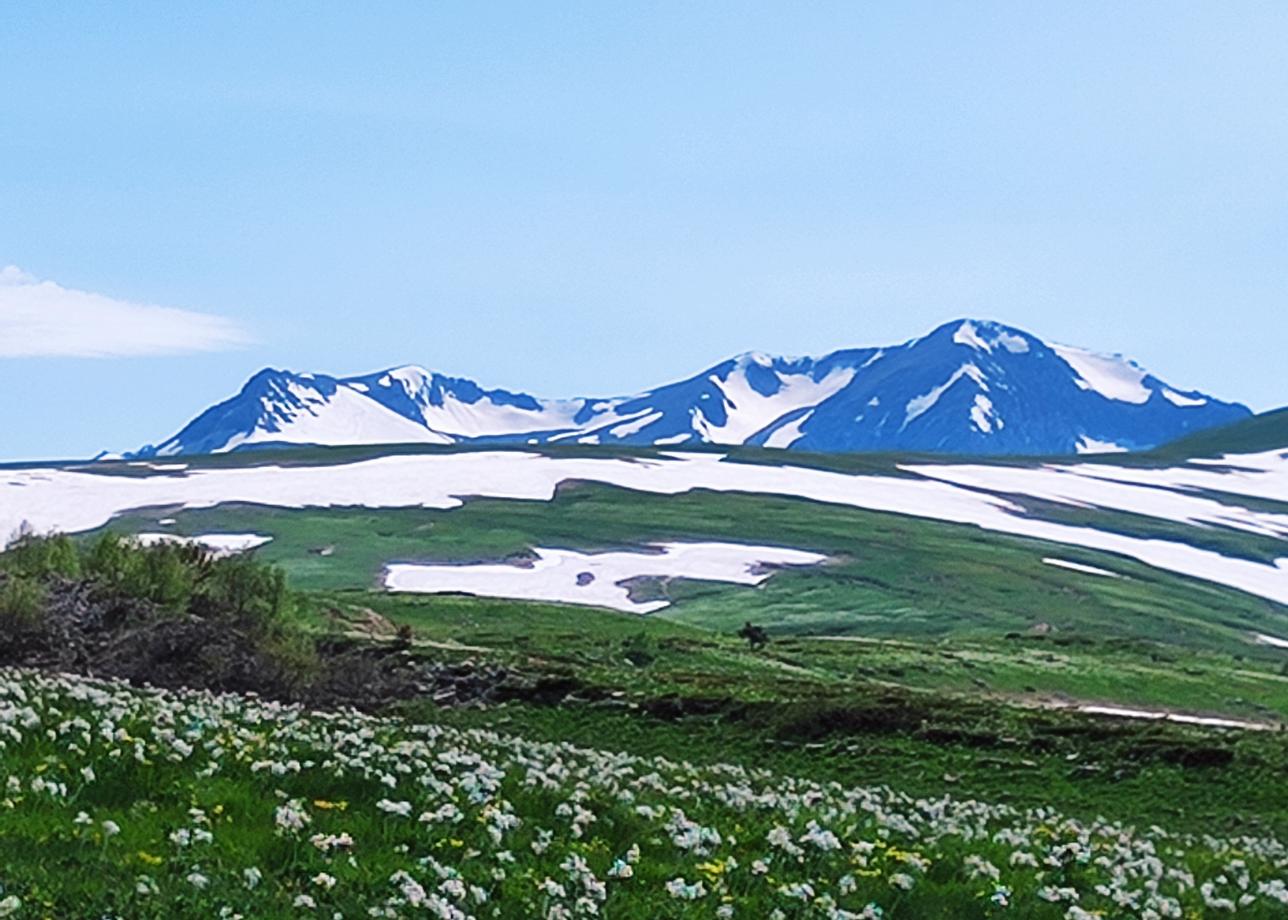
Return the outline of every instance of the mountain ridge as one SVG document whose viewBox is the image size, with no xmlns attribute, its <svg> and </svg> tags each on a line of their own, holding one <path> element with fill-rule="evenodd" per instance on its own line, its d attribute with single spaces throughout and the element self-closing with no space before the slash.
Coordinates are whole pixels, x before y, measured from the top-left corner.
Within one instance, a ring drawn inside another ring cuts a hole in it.
<svg viewBox="0 0 1288 920">
<path fill-rule="evenodd" d="M 145 457 L 221 452 L 273 444 L 466 443 L 558 443 L 648 445 L 734 444 L 824 452 L 894 450 L 957 454 L 1037 455 L 1150 449 L 1187 434 L 1250 418 L 1248 407 L 1166 384 L 1130 359 L 1069 346 L 1049 344 L 1024 330 L 989 321 L 965 319 L 943 324 L 926 335 L 892 346 L 841 349 L 818 357 L 784 357 L 753 351 L 730 357 L 690 377 L 629 396 L 552 399 L 487 387 L 411 364 L 346 378 L 265 368 L 251 377 L 236 395 L 204 411 L 167 441 L 145 447 L 130 456 Z"/>
</svg>

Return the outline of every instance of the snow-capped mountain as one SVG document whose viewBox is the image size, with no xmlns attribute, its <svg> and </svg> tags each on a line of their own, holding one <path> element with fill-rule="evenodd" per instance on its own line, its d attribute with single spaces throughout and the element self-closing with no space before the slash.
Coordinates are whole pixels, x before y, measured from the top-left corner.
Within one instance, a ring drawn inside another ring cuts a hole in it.
<svg viewBox="0 0 1288 920">
<path fill-rule="evenodd" d="M 1167 385 L 1127 358 L 1047 343 L 1024 331 L 991 322 L 962 319 L 895 347 L 840 350 L 818 358 L 786 358 L 751 352 L 725 361 L 688 379 L 630 397 L 546 399 L 481 386 L 410 365 L 346 379 L 265 369 L 253 377 L 236 396 L 207 410 L 167 441 L 138 451 L 138 457 L 216 452 L 279 444 L 341 445 L 371 443 L 555 443 L 651 445 L 738 444 L 828 452 L 887 450 L 967 454 L 1067 454 L 1150 448 L 1190 432 L 1236 421 L 1251 414 L 1247 407 Z"/>
</svg>

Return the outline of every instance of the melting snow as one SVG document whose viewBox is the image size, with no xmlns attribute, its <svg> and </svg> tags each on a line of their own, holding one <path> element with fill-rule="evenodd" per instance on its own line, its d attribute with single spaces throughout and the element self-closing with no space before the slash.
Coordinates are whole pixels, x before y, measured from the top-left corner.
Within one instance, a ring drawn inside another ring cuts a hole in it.
<svg viewBox="0 0 1288 920">
<path fill-rule="evenodd" d="M 742 444 L 750 437 L 792 412 L 817 405 L 834 395 L 850 383 L 855 373 L 854 368 L 837 368 L 817 382 L 808 374 L 776 374 L 781 387 L 769 397 L 757 392 L 748 381 L 744 365 L 740 363 L 723 379 L 712 375 L 708 379 L 723 393 L 728 417 L 723 425 L 715 425 L 704 417 L 705 427 L 700 430 L 715 444 Z"/>
<path fill-rule="evenodd" d="M 968 376 L 987 391 L 982 372 L 973 364 L 968 363 L 961 366 L 943 383 L 933 388 L 927 392 L 910 400 L 906 405 L 904 427 L 933 407 L 942 395 L 964 376 Z"/>
<path fill-rule="evenodd" d="M 1274 450 L 1256 454 L 1228 455 L 1216 460 L 1198 459 L 1191 461 L 1191 465 L 1159 469 L 1102 465 L 1089 465 L 1077 468 L 1082 475 L 1099 479 L 1150 486 L 1154 488 L 1174 490 L 1200 490 L 1252 496 L 1288 503 L 1288 451 Z"/>
<path fill-rule="evenodd" d="M 766 565 L 816 565 L 826 559 L 819 554 L 792 549 L 722 543 L 652 543 L 650 550 L 588 553 L 560 549 L 536 548 L 537 560 L 525 563 L 452 565 L 390 564 L 385 571 L 385 585 L 389 590 L 425 593 L 462 593 L 482 596 L 591 605 L 638 613 L 649 613 L 668 607 L 669 599 L 635 600 L 625 582 L 640 577 L 696 579 L 750 585 L 760 584 L 773 573 Z"/>
<path fill-rule="evenodd" d="M 1288 649 L 1288 639 L 1284 639 L 1264 634 L 1257 633 L 1256 637 L 1257 643 L 1268 645 L 1274 647 Z"/>
<path fill-rule="evenodd" d="M 610 429 L 610 433 L 615 437 L 626 437 L 639 431 L 662 418 L 664 413 L 657 411 L 649 412 L 645 411 L 631 420 L 618 425 Z"/>
<path fill-rule="evenodd" d="M 986 434 L 992 432 L 994 421 L 999 429 L 1005 426 L 1001 419 L 996 418 L 993 405 L 990 399 L 982 394 L 976 394 L 970 412 L 970 416 L 975 427 L 981 432 Z"/>
<path fill-rule="evenodd" d="M 992 337 L 986 338 L 976 324 L 971 321 L 964 321 L 954 333 L 953 342 L 991 353 L 995 347 L 1000 346 L 1009 352 L 1018 354 L 1026 353 L 1030 350 L 1028 341 L 1022 336 L 1001 328 L 988 329 L 985 333 Z"/>
<path fill-rule="evenodd" d="M 248 436 L 244 434 L 231 439 L 218 452 L 228 451 L 239 445 L 281 441 L 306 444 L 351 445 L 378 443 L 453 443 L 451 438 L 404 417 L 345 386 L 340 386 L 329 399 L 318 392 L 291 384 L 290 391 L 303 405 L 298 408 L 284 408 L 285 417 L 275 417 L 276 431 L 258 427 Z"/>
<path fill-rule="evenodd" d="M 962 464 L 958 465 L 910 465 L 902 468 L 923 476 L 968 488 L 1035 498 L 1077 507 L 1096 507 L 1157 518 L 1197 526 L 1220 526 L 1280 539 L 1288 539 L 1288 514 L 1247 510 L 1183 491 L 1173 491 L 1166 488 L 1148 488 L 1104 478 L 1098 465 L 1046 465 L 1034 468 Z M 1116 473 L 1120 468 L 1104 467 Z"/>
<path fill-rule="evenodd" d="M 496 402 L 486 395 L 472 403 L 461 399 L 448 390 L 442 391 L 437 402 L 431 400 L 433 374 L 424 368 L 408 365 L 388 372 L 378 380 L 378 384 L 387 387 L 398 385 L 416 406 L 427 428 L 459 437 L 471 438 L 539 431 L 556 430 L 573 426 L 575 417 L 584 404 L 579 400 L 536 400 L 536 409 Z M 601 404 L 606 408 L 611 407 L 612 402 Z"/>
<path fill-rule="evenodd" d="M 1063 559 L 1048 557 L 1041 560 L 1045 564 L 1083 573 L 1114 578 L 1121 578 L 1119 574 L 1111 571 Z"/>
<path fill-rule="evenodd" d="M 997 335 L 997 342 L 1009 352 L 1018 354 L 1027 353 L 1030 351 L 1029 343 L 1026 339 L 1019 335 L 1004 331 Z"/>
<path fill-rule="evenodd" d="M 796 418 L 782 425 L 770 434 L 764 443 L 767 448 L 786 448 L 800 438 L 802 425 L 809 419 L 814 410 L 809 410 Z"/>
<path fill-rule="evenodd" d="M 1148 401 L 1153 392 L 1142 383 L 1148 373 L 1135 363 L 1120 356 L 1108 356 L 1073 347 L 1056 345 L 1052 348 L 1078 375 L 1077 383 L 1082 389 L 1097 392 L 1105 398 L 1137 404 L 1142 404 Z"/>
<path fill-rule="evenodd" d="M 1099 440 L 1083 434 L 1075 445 L 1076 453 L 1081 454 L 1099 454 L 1128 452 L 1128 448 L 1111 441 Z"/>
<path fill-rule="evenodd" d="M 1236 728 L 1254 730 L 1265 730 L 1271 727 L 1263 723 L 1221 718 L 1190 715 L 1165 711 L 1132 709 L 1113 706 L 1093 705 L 1078 706 L 1078 711 L 1089 714 L 1136 719 L 1166 721 L 1212 727 Z"/>
<path fill-rule="evenodd" d="M 346 464 L 283 467 L 191 468 L 181 475 L 158 473 L 147 476 L 104 475 L 88 469 L 0 469 L 0 541 L 27 522 L 36 530 L 78 532 L 100 527 L 122 511 L 150 507 L 211 507 L 231 501 L 281 507 L 457 507 L 465 494 L 506 499 L 551 500 L 560 482 L 583 479 L 661 495 L 698 490 L 772 494 L 978 526 L 985 529 L 1123 555 L 1160 569 L 1231 587 L 1288 605 L 1288 557 L 1271 564 L 1231 556 L 1176 541 L 1148 539 L 1048 521 L 1026 514 L 1008 495 L 1050 496 L 1057 501 L 1131 511 L 1197 524 L 1213 524 L 1276 536 L 1288 534 L 1288 516 L 1230 506 L 1170 487 L 1197 481 L 1197 487 L 1270 496 L 1288 489 L 1288 464 L 1278 453 L 1226 459 L 1233 464 L 1246 460 L 1252 470 L 1187 468 L 1148 470 L 1091 465 L 1038 468 L 930 465 L 903 468 L 921 478 L 854 474 L 784 465 L 723 462 L 719 454 L 689 453 L 648 460 L 608 457 L 552 457 L 514 451 L 474 451 L 449 454 L 390 456 Z"/>
<path fill-rule="evenodd" d="M 217 556 L 233 555 L 259 547 L 271 541 L 272 537 L 253 534 L 207 534 L 190 537 L 161 533 L 139 533 L 134 538 L 141 544 L 146 546 L 164 543 L 187 544 L 195 544 L 203 546 Z"/>
<path fill-rule="evenodd" d="M 1195 398 L 1186 396 L 1176 392 L 1168 388 L 1164 388 L 1161 393 L 1166 399 L 1179 407 L 1193 407 L 1205 405 L 1208 401 L 1206 398 Z"/>
<path fill-rule="evenodd" d="M 992 351 L 992 345 L 981 338 L 978 333 L 977 327 L 971 321 L 965 321 L 958 327 L 953 336 L 954 343 L 963 345 L 988 352 Z"/>
</svg>

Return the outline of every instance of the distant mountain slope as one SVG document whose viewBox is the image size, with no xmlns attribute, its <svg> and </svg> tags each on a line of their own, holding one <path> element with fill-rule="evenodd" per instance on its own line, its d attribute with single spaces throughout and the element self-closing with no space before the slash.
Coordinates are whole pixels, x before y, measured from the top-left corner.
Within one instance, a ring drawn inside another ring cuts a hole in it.
<svg viewBox="0 0 1288 920">
<path fill-rule="evenodd" d="M 629 397 L 551 400 L 482 386 L 410 365 L 348 379 L 267 369 L 252 377 L 238 395 L 204 412 L 171 439 L 139 451 L 139 457 L 228 451 L 272 444 L 449 443 L 515 442 L 649 445 L 736 444 L 826 452 L 889 450 L 966 454 L 1018 455 L 1084 453 L 1151 448 L 1189 433 L 1242 420 L 1251 414 L 1247 407 L 1169 386 L 1126 358 L 1048 344 L 1024 331 L 991 322 L 962 320 L 895 347 L 841 350 L 819 358 L 787 358 L 751 352 L 725 361 L 687 379 Z"/>
<path fill-rule="evenodd" d="M 1251 454 L 1288 448 L 1288 407 L 1257 414 L 1234 423 L 1187 435 L 1162 446 L 1152 453 L 1167 459 L 1182 459 L 1198 457 L 1214 457 L 1230 454 Z"/>
</svg>

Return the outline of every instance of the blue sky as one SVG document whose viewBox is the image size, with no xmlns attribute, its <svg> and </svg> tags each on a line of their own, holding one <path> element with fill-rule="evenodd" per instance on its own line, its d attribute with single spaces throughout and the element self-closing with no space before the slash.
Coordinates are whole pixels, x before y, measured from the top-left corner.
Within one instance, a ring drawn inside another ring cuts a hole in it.
<svg viewBox="0 0 1288 920">
<path fill-rule="evenodd" d="M 0 310 L 0 458 L 78 456 L 160 440 L 264 365 L 344 374 L 412 362 L 543 395 L 614 394 L 677 378 L 743 349 L 802 354 L 905 340 L 955 316 L 1001 319 L 1049 339 L 1131 354 L 1164 379 L 1265 408 L 1288 402 L 1283 353 L 1288 328 L 1288 6 L 1280 3 L 693 3 L 61 4 L 11 2 L 0 7 L 0 266 L 12 265 L 9 287 L 75 301 L 56 317 L 34 300 Z M 129 312 L 129 304 L 157 305 L 205 314 Z"/>
</svg>

